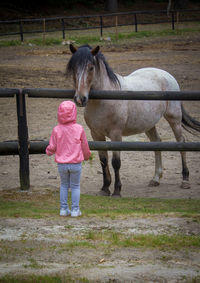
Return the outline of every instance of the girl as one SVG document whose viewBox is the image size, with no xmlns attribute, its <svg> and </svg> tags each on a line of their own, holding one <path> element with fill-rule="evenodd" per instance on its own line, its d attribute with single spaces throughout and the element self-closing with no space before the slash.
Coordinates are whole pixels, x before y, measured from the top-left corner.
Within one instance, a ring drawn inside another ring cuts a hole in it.
<svg viewBox="0 0 200 283">
<path fill-rule="evenodd" d="M 57 117 L 58 119 L 58 125 L 54 127 L 50 139 L 49 144 L 46 149 L 46 154 L 50 156 L 51 155 L 55 154 L 55 160 L 58 164 L 58 169 L 60 176 L 61 183 L 60 188 L 60 215 L 65 216 L 70 215 L 74 217 L 82 215 L 79 208 L 80 194 L 80 181 L 82 165 L 82 160 L 88 160 L 90 156 L 91 152 L 90 152 L 85 132 L 82 126 L 76 123 L 77 116 L 77 112 L 76 105 L 71 101 L 64 101 L 59 105 Z M 70 212 L 68 206 L 68 189 L 71 188 L 72 207 Z"/>
</svg>

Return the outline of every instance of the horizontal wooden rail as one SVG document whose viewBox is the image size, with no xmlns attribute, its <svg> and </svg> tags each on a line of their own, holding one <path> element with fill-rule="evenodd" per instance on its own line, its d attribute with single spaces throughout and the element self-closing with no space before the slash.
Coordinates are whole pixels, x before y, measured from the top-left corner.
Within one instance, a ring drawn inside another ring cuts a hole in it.
<svg viewBox="0 0 200 283">
<path fill-rule="evenodd" d="M 121 90 L 113 91 L 98 90 L 94 91 L 90 91 L 89 97 L 90 99 L 121 100 L 169 100 L 196 101 L 200 100 L 200 91 L 125 91 Z M 37 88 L 26 88 L 22 89 L 8 88 L 0 88 L 0 97 L 11 97 L 18 94 L 21 90 L 22 94 L 26 94 L 30 97 L 41 98 L 54 98 L 73 99 L 75 92 L 74 90 L 63 89 Z"/>
<path fill-rule="evenodd" d="M 200 100 L 200 91 L 126 91 L 120 90 L 116 91 L 94 90 L 96 91 L 90 91 L 89 98 L 92 99 L 103 99 L 124 100 L 179 100 Z M 73 99 L 75 92 L 74 90 L 56 89 L 50 89 L 23 89 L 23 93 L 27 94 L 29 97 L 48 98 L 66 98 Z"/>
<path fill-rule="evenodd" d="M 112 151 L 200 151 L 200 142 L 121 142 L 89 141 L 89 146 L 91 150 Z M 14 141 L 12 142 L 0 142 L 0 155 L 19 155 L 19 149 L 18 142 Z M 29 154 L 45 154 L 45 150 L 48 145 L 49 141 L 30 141 L 28 146 L 29 150 Z"/>
<path fill-rule="evenodd" d="M 66 16 L 39 18 L 27 18 L 12 20 L 6 20 L 0 21 L 0 24 L 12 24 L 22 22 L 40 22 L 44 20 L 47 21 L 56 21 L 64 19 L 70 19 L 68 20 L 77 19 L 82 19 L 100 17 L 120 16 L 120 15 L 124 16 L 126 15 L 145 14 L 166 14 L 167 16 L 167 10 L 140 10 L 138 11 L 121 12 L 111 13 L 97 14 L 87 15 L 79 16 L 81 15 L 73 16 Z M 170 10 L 170 13 L 183 12 L 190 12 L 188 13 L 195 12 L 199 12 L 200 10 L 198 9 L 184 9 L 180 10 Z"/>
<path fill-rule="evenodd" d="M 0 97 L 14 97 L 15 94 L 19 94 L 20 90 L 19 92 L 19 89 L 11 88 L 0 88 Z"/>
<path fill-rule="evenodd" d="M 196 101 L 200 100 L 200 91 L 125 91 L 121 90 L 113 91 L 98 90 L 94 91 L 90 91 L 89 98 L 91 99 L 126 100 L 169 100 Z M 74 90 L 63 89 L 41 88 L 26 88 L 22 89 L 8 88 L 0 88 L 0 97 L 11 97 L 18 94 L 21 90 L 22 94 L 26 94 L 30 97 L 41 98 L 54 98 L 73 99 L 75 92 Z"/>
</svg>

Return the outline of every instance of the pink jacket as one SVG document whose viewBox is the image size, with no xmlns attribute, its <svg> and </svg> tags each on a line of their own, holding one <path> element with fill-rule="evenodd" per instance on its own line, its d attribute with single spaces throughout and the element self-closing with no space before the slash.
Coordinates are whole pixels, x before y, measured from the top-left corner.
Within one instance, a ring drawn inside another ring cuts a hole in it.
<svg viewBox="0 0 200 283">
<path fill-rule="evenodd" d="M 76 106 L 73 102 L 69 101 L 65 101 L 60 104 L 58 111 L 58 115 L 57 113 L 58 121 L 58 125 L 54 127 L 50 139 L 49 144 L 46 149 L 46 154 L 51 155 L 55 154 L 55 161 L 58 163 L 79 163 L 84 160 L 88 160 L 90 156 L 91 152 L 90 152 L 85 132 L 82 126 L 76 123 L 77 115 L 77 111 Z"/>
</svg>

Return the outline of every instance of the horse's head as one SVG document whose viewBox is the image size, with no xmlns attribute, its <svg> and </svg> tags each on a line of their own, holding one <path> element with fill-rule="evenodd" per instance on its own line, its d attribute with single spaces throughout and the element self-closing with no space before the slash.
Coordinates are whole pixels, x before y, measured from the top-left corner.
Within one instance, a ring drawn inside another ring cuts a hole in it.
<svg viewBox="0 0 200 283">
<path fill-rule="evenodd" d="M 72 56 L 68 64 L 67 68 L 67 72 L 71 73 L 73 75 L 73 79 L 75 88 L 75 93 L 74 100 L 77 105 L 78 106 L 82 106 L 82 107 L 86 106 L 86 105 L 88 101 L 89 92 L 91 88 L 95 73 L 95 60 L 96 62 L 95 56 L 98 54 L 99 50 L 99 46 L 93 49 L 89 46 L 87 45 L 81 46 L 81 47 L 77 49 L 71 44 L 70 45 L 70 49 L 72 53 Z"/>
</svg>

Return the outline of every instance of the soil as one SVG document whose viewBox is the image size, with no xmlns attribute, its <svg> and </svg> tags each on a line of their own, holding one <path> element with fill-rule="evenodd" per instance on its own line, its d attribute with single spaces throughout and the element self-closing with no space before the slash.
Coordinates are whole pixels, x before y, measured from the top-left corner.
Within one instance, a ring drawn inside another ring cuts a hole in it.
<svg viewBox="0 0 200 283">
<path fill-rule="evenodd" d="M 164 252 L 155 250 L 125 249 L 116 249 L 105 256 L 104 252 L 81 248 L 74 250 L 69 259 L 66 253 L 56 259 L 50 250 L 44 254 L 33 255 L 43 266 L 37 273 L 51 273 L 73 271 L 78 276 L 96 282 L 187 282 L 198 275 L 200 257 L 198 251 L 193 250 L 189 251 Z M 178 81 L 182 90 L 200 90 L 200 38 L 199 34 L 192 34 L 183 36 L 135 40 L 131 43 L 125 43 L 119 47 L 109 43 L 102 48 L 102 52 L 115 72 L 125 75 L 141 67 L 158 67 L 171 73 Z M 129 218 L 125 221 L 116 222 L 110 219 L 106 223 L 96 219 L 88 219 L 83 216 L 79 219 L 41 220 L 5 219 L 0 220 L 1 229 L 0 238 L 9 241 L 13 246 L 23 234 L 27 240 L 27 248 L 41 243 L 47 245 L 51 240 L 55 243 L 65 241 L 71 233 L 79 233 L 83 230 L 92 229 L 102 229 L 105 225 L 117 230 L 124 230 L 130 233 L 159 233 L 168 234 L 173 233 L 192 234 L 199 235 L 200 227 L 187 222 L 187 218 L 159 217 L 155 219 Z M 191 189 L 185 190 L 180 189 L 181 179 L 181 161 L 179 153 L 167 152 L 163 153 L 164 176 L 159 187 L 148 187 L 148 183 L 154 174 L 154 154 L 150 152 L 122 152 L 121 157 L 122 165 L 121 169 L 122 197 L 168 198 L 179 199 L 200 199 L 200 152 L 193 152 L 187 153 L 187 161 L 190 172 Z M 67 46 L 42 47 L 27 46 L 0 48 L 1 72 L 0 87 L 33 88 L 72 88 L 71 80 L 65 76 L 65 70 L 70 54 Z M 56 118 L 57 108 L 62 99 L 39 99 L 27 98 L 27 115 L 30 140 L 45 140 L 49 139 L 52 129 L 57 123 Z M 59 179 L 57 169 L 54 159 L 43 155 L 30 155 L 30 171 L 31 191 L 59 190 Z M 17 127 L 15 98 L 0 98 L 0 129 L 1 141 L 17 139 Z M 94 152 L 93 160 L 84 164 L 83 168 L 81 186 L 81 193 L 95 195 L 102 186 L 102 175 L 97 152 Z M 17 156 L 0 156 L 0 190 L 15 190 L 19 188 L 19 161 Z M 0 274 L 35 272 L 30 267 L 23 268 L 27 263 L 28 257 L 24 255 L 19 255 L 19 260 L 14 256 L 6 260 L 1 260 L 0 267 Z M 162 119 L 158 124 L 158 131 L 163 141 L 171 141 L 175 140 L 172 132 L 166 120 Z M 185 109 L 196 119 L 200 120 L 199 102 L 184 102 Z M 84 126 L 88 139 L 91 140 L 90 132 L 83 119 L 83 109 L 78 107 L 78 122 Z M 123 139 L 130 141 L 148 141 L 143 134 Z M 187 141 L 198 141 L 200 137 L 184 132 Z M 66 223 L 75 227 L 69 231 L 64 230 Z M 52 231 L 56 232 L 51 239 Z"/>
<path fill-rule="evenodd" d="M 142 249 L 129 247 L 125 248 L 109 247 L 105 250 L 103 246 L 97 249 L 80 247 L 69 249 L 66 245 L 76 237 L 80 237 L 90 231 L 97 231 L 102 232 L 108 230 L 112 230 L 130 235 L 145 234 L 151 233 L 157 235 L 166 234 L 171 235 L 180 233 L 184 235 L 199 235 L 199 224 L 189 220 L 173 217 L 157 216 L 153 218 L 129 218 L 121 220 L 108 220 L 110 219 L 99 220 L 96 218 L 86 218 L 82 217 L 75 220 L 69 217 L 58 220 L 34 219 L 14 219 L 1 219 L 0 224 L 1 228 L 0 237 L 2 245 L 2 250 L 6 249 L 6 255 L 1 255 L 0 270 L 0 275 L 13 274 L 17 275 L 34 273 L 38 275 L 47 274 L 53 275 L 57 273 L 67 275 L 71 275 L 73 279 L 78 278 L 86 278 L 91 282 L 135 282 L 139 283 L 148 282 L 200 282 L 191 280 L 199 277 L 200 257 L 198 250 L 192 248 L 172 251 L 170 250 Z M 32 266 L 33 262 L 37 262 L 37 266 Z M 83 280 L 79 282 L 88 282 Z"/>
</svg>

